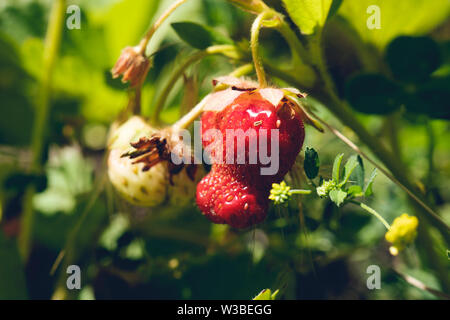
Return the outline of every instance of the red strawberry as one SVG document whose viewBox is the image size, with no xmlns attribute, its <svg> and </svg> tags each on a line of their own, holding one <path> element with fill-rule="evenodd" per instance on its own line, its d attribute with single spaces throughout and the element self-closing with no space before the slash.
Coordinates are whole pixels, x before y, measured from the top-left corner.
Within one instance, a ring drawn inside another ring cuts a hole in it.
<svg viewBox="0 0 450 320">
<path fill-rule="evenodd" d="M 268 205 L 268 197 L 272 183 L 281 181 L 285 174 L 290 170 L 302 146 L 304 138 L 304 128 L 299 112 L 294 103 L 284 97 L 283 92 L 274 106 L 275 99 L 267 99 L 267 92 L 257 89 L 245 91 L 232 98 L 231 103 L 219 108 L 214 106 L 207 108 L 202 117 L 202 140 L 205 147 L 212 143 L 213 148 L 211 152 L 213 156 L 217 153 L 223 153 L 222 161 L 227 161 L 227 134 L 235 134 L 230 139 L 234 140 L 234 152 L 233 163 L 213 164 L 211 172 L 197 185 L 197 203 L 201 211 L 214 223 L 225 223 L 237 228 L 246 228 L 263 221 L 267 213 Z M 270 158 L 279 156 L 279 169 L 274 175 L 261 175 L 261 168 L 270 166 L 270 164 L 263 165 L 260 160 L 260 151 Z M 271 129 L 278 129 L 279 155 L 271 155 Z M 222 135 L 222 141 L 215 137 L 210 138 L 205 136 L 208 129 L 218 129 Z M 259 139 L 264 138 L 267 132 L 267 150 L 263 151 L 259 150 Z M 250 147 L 256 148 L 257 162 L 252 165 L 250 161 Z M 255 131 L 249 131 L 250 135 L 240 136 L 228 130 L 239 130 L 241 134 L 252 128 Z M 257 138 L 256 145 L 250 146 L 251 138 Z M 243 164 L 236 163 L 240 156 Z M 234 89 L 232 94 L 237 95 Z"/>
<path fill-rule="evenodd" d="M 253 140 L 258 141 L 267 137 L 267 156 L 271 158 L 271 129 L 278 129 L 278 134 L 279 152 L 278 156 L 279 162 L 279 170 L 275 176 L 269 176 L 268 178 L 272 183 L 282 179 L 290 169 L 295 161 L 296 157 L 300 151 L 304 140 L 304 130 L 303 123 L 300 116 L 294 109 L 291 101 L 283 100 L 275 107 L 267 100 L 261 97 L 257 90 L 249 92 L 246 92 L 241 95 L 231 104 L 221 111 L 216 114 L 215 127 L 221 131 L 223 136 L 223 159 L 226 159 L 227 145 L 227 130 L 236 130 L 240 129 L 244 132 L 250 129 L 254 129 L 253 134 L 245 136 L 245 139 L 240 139 L 235 135 L 233 140 L 234 150 L 234 161 L 236 164 L 240 150 L 245 150 L 245 164 L 251 163 L 249 158 L 250 144 L 251 139 L 256 134 L 258 139 Z M 206 112 L 207 120 L 211 124 L 212 115 L 207 113 Z M 257 159 L 259 166 L 266 167 L 270 165 L 261 165 L 259 155 Z M 256 150 L 257 156 L 261 150 Z M 260 148 L 257 142 L 256 148 Z M 203 124 L 204 117 L 201 118 Z"/>
<path fill-rule="evenodd" d="M 262 189 L 257 187 L 249 181 L 251 179 L 249 174 L 245 174 L 246 170 L 241 170 L 240 166 L 228 165 L 213 165 L 212 169 L 208 175 L 203 178 L 197 186 L 197 203 L 200 209 L 208 219 L 215 223 L 226 224 L 236 228 L 245 228 L 263 221 L 266 215 L 268 206 L 268 199 L 266 195 L 267 188 Z"/>
</svg>

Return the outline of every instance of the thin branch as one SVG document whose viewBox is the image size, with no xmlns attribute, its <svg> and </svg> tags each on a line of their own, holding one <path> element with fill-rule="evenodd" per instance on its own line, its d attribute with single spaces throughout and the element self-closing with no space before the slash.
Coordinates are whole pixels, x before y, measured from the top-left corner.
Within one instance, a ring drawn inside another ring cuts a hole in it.
<svg viewBox="0 0 450 320">
<path fill-rule="evenodd" d="M 398 271 L 394 269 L 393 270 L 393 271 L 411 285 L 421 290 L 426 291 L 434 295 L 439 298 L 444 298 L 442 299 L 450 300 L 450 295 L 427 286 L 419 280 L 409 275 L 403 274 Z"/>
</svg>

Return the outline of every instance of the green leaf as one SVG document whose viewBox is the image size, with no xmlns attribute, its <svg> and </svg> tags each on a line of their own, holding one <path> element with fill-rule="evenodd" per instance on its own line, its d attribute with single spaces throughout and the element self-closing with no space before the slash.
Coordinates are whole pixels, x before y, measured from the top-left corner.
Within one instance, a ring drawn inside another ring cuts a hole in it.
<svg viewBox="0 0 450 320">
<path fill-rule="evenodd" d="M 29 37 L 44 37 L 47 23 L 46 16 L 48 11 L 47 6 L 37 1 L 28 2 L 28 1 L 19 3 L 16 1 L 9 1 L 10 5 L 8 5 L 8 1 L 2 1 L 2 4 L 6 2 L 5 6 L 2 6 L 1 10 L 0 29 L 6 32 L 10 36 L 19 42 L 20 42 Z"/>
<path fill-rule="evenodd" d="M 382 75 L 380 74 L 360 74 L 353 77 L 347 82 L 345 91 L 346 97 L 353 109 L 363 113 L 372 114 L 378 114 L 382 115 L 390 113 L 398 109 L 402 105 L 404 97 L 402 88 Z"/>
<path fill-rule="evenodd" d="M 76 205 L 76 196 L 90 192 L 93 186 L 92 177 L 93 168 L 90 162 L 84 159 L 79 149 L 70 147 L 66 147 L 55 151 L 55 156 L 51 158 L 47 167 L 48 188 L 44 192 L 36 194 L 33 199 L 34 207 L 41 212 L 50 215 L 60 212 L 71 213 Z"/>
<path fill-rule="evenodd" d="M 335 189 L 331 191 L 330 190 L 329 196 L 331 201 L 335 203 L 338 207 L 343 203 L 347 196 L 347 192 L 344 191 L 340 189 Z"/>
<path fill-rule="evenodd" d="M 304 169 L 306 174 L 309 179 L 313 179 L 318 175 L 320 164 L 319 158 L 317 153 L 314 148 L 311 148 L 307 147 L 305 153 L 304 165 Z"/>
<path fill-rule="evenodd" d="M 347 190 L 348 196 L 358 197 L 363 195 L 362 188 L 360 185 L 351 185 Z"/>
<path fill-rule="evenodd" d="M 400 80 L 410 82 L 419 82 L 429 77 L 441 64 L 440 49 L 436 42 L 432 39 L 428 37 L 418 37 L 402 36 L 393 40 L 388 46 L 386 52 L 386 60 L 394 76 L 395 77 Z"/>
<path fill-rule="evenodd" d="M 193 22 L 178 22 L 176 23 L 172 23 L 173 28 L 181 39 L 186 42 L 191 46 L 198 49 L 202 50 L 212 45 L 217 44 L 231 44 L 233 43 L 230 39 L 210 28 Z"/>
<path fill-rule="evenodd" d="M 368 0 L 348 1 L 343 1 L 337 13 L 347 19 L 353 26 L 362 38 L 363 42 L 375 45 L 379 49 L 383 49 L 391 40 L 400 35 L 422 35 L 428 33 L 447 20 L 450 13 L 450 1 L 410 0 L 398 0 L 394 1 L 376 0 Z M 377 6 L 380 17 L 380 29 L 369 29 L 368 25 L 373 16 L 377 12 L 368 10 L 369 6 Z"/>
<path fill-rule="evenodd" d="M 445 77 L 433 78 L 426 82 L 416 86 L 416 91 L 412 94 L 408 96 L 405 105 L 407 111 L 416 114 L 423 114 L 432 118 L 445 119 L 450 119 L 450 109 L 448 106 L 448 101 L 450 101 L 450 76 Z"/>
<path fill-rule="evenodd" d="M 344 155 L 343 153 L 338 155 L 337 155 L 334 161 L 332 172 L 332 177 L 334 181 L 338 184 L 340 180 L 340 166 Z"/>
<path fill-rule="evenodd" d="M 352 181 L 356 183 L 357 185 L 361 187 L 361 189 L 364 188 L 365 171 L 363 162 L 362 158 L 358 155 L 357 156 L 358 166 L 355 168 L 353 172 L 350 176 L 350 181 Z"/>
<path fill-rule="evenodd" d="M 103 247 L 110 251 L 114 251 L 118 246 L 118 241 L 121 236 L 129 227 L 129 220 L 125 216 L 121 215 L 117 215 L 113 217 L 113 218 L 108 227 L 105 229 L 100 237 L 99 242 Z"/>
<path fill-rule="evenodd" d="M 377 169 L 375 168 L 372 172 L 370 177 L 364 190 L 364 196 L 369 196 L 373 194 L 372 187 L 374 180 L 377 174 Z"/>
<path fill-rule="evenodd" d="M 0 228 L 0 280 L 0 300 L 13 299 L 27 299 L 27 292 L 24 269 L 17 247 L 16 240 L 5 238 Z"/>
<path fill-rule="evenodd" d="M 346 183 L 347 183 L 351 175 L 356 168 L 359 164 L 358 159 L 356 155 L 352 155 L 354 156 L 349 157 L 344 167 L 344 176 L 343 180 L 340 184 L 340 186 L 342 186 Z"/>
<path fill-rule="evenodd" d="M 329 14 L 330 9 L 332 5 L 333 0 L 283 0 L 283 2 L 289 15 L 291 18 L 299 28 L 303 34 L 310 35 L 315 33 L 324 26 L 325 23 Z"/>
</svg>

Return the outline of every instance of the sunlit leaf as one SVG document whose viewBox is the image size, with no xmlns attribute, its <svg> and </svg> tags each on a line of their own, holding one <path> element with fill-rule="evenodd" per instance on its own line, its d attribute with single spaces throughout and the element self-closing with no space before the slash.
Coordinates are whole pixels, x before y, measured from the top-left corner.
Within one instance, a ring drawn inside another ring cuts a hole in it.
<svg viewBox="0 0 450 320">
<path fill-rule="evenodd" d="M 350 22 L 360 35 L 365 42 L 371 43 L 382 50 L 391 40 L 400 35 L 422 35 L 428 33 L 442 23 L 448 18 L 450 11 L 450 1 L 410 0 L 384 1 L 382 0 L 347 0 L 342 3 L 337 13 L 342 15 Z M 374 9 L 380 13 L 380 29 L 368 29 L 368 19 L 377 12 L 367 10 L 371 6 L 378 6 Z"/>
<path fill-rule="evenodd" d="M 333 0 L 323 0 L 319 1 L 313 0 L 283 0 L 283 2 L 289 15 L 299 28 L 303 34 L 310 35 L 314 33 L 319 29 L 323 27 L 327 19 Z"/>
<path fill-rule="evenodd" d="M 358 197 L 363 195 L 362 188 L 361 186 L 357 185 L 351 185 L 347 190 L 348 195 L 351 196 Z"/>
<path fill-rule="evenodd" d="M 103 11 L 96 15 L 88 16 L 89 20 L 94 24 L 99 24 L 104 26 L 105 37 L 111 59 L 109 64 L 112 66 L 120 54 L 121 50 L 127 46 L 134 46 L 138 45 L 141 38 L 151 23 L 153 15 L 155 14 L 161 1 L 135 0 L 123 0 L 125 1 L 115 2 L 113 6 L 105 13 Z"/>
</svg>

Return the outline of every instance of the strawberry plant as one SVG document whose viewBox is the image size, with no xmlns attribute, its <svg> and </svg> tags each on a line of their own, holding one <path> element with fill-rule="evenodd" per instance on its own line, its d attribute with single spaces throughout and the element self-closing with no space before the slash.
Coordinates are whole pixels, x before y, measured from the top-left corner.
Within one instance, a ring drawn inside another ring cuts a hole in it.
<svg viewBox="0 0 450 320">
<path fill-rule="evenodd" d="M 0 294 L 0 298 L 61 299 L 144 298 L 154 299 L 414 299 L 448 299 L 450 287 L 448 272 L 450 237 L 449 148 L 449 3 L 445 1 L 317 0 L 161 0 L 79 1 L 68 10 L 68 0 L 5 2 L 0 8 L 0 262 Z M 83 277 L 79 291 L 67 287 L 68 267 L 79 266 Z M 375 265 L 381 269 L 381 290 L 368 286 L 368 270 Z"/>
</svg>

